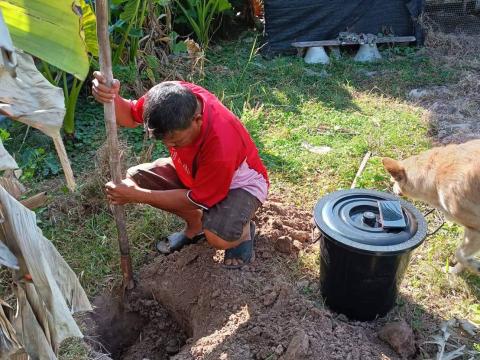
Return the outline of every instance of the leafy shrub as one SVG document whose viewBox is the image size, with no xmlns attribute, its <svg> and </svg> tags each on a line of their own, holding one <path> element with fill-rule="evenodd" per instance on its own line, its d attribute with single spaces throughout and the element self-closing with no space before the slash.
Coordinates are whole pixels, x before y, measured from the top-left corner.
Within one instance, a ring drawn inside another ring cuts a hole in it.
<svg viewBox="0 0 480 360">
<path fill-rule="evenodd" d="M 231 9 L 231 3 L 227 0 L 175 0 L 196 36 L 196 37 L 205 52 L 208 47 L 211 36 L 213 33 L 212 25 L 217 16 L 227 10 Z"/>
</svg>

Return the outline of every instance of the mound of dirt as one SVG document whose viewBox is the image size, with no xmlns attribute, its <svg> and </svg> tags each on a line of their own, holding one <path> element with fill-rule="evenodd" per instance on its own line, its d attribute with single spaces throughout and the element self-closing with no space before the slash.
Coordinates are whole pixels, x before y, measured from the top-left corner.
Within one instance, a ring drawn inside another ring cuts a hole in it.
<svg viewBox="0 0 480 360">
<path fill-rule="evenodd" d="M 278 200 L 272 197 L 263 207 L 255 219 L 257 226 L 257 235 L 260 240 L 256 252 L 263 258 L 267 258 L 271 257 L 271 249 L 262 245 L 266 244 L 273 245 L 275 249 L 283 253 L 289 254 L 293 253 L 296 254 L 315 237 L 312 216 L 311 214 L 294 207 L 287 207 Z"/>
<path fill-rule="evenodd" d="M 228 270 L 222 267 L 223 252 L 214 250 L 206 243 L 191 245 L 168 256 L 158 256 L 141 270 L 137 277 L 137 287 L 127 298 L 123 306 L 115 298 L 101 297 L 94 302 L 97 308 L 91 319 L 95 325 L 87 324 L 90 329 L 89 338 L 101 343 L 111 352 L 114 359 L 162 359 L 185 360 L 189 359 L 236 360 L 369 359 L 401 359 L 388 344 L 379 338 L 379 331 L 388 320 L 380 319 L 370 322 L 349 321 L 344 315 L 334 313 L 324 307 L 316 280 L 311 277 L 294 277 L 292 269 L 296 263 L 296 257 L 304 251 L 312 251 L 317 235 L 313 230 L 311 214 L 282 204 L 275 199 L 266 203 L 255 219 L 257 225 L 256 250 L 259 255 L 255 261 L 241 270 Z M 408 355 L 418 351 L 417 345 L 427 340 L 419 333 L 410 333 Z M 433 356 L 435 349 L 422 346 L 423 355 Z M 279 242 L 291 244 L 284 247 Z"/>
<path fill-rule="evenodd" d="M 205 244 L 189 247 L 176 254 L 163 258 L 158 258 L 140 273 L 141 285 L 138 291 L 145 294 L 153 293 L 187 331 L 189 337 L 187 343 L 173 359 L 354 359 L 379 357 L 383 355 L 395 357 L 390 348 L 377 338 L 375 326 L 368 323 L 349 323 L 337 319 L 329 312 L 303 296 L 278 270 L 278 265 L 272 261 L 257 262 L 254 271 L 231 271 L 221 268 L 221 257 Z"/>
<path fill-rule="evenodd" d="M 138 277 L 138 284 L 127 305 L 128 318 L 123 321 L 118 320 L 118 311 L 103 310 L 103 319 L 97 319 L 97 333 L 103 342 L 110 342 L 110 348 L 116 359 L 163 359 L 177 351 L 171 358 L 176 360 L 193 359 L 271 359 L 295 360 L 306 359 L 337 359 L 396 358 L 395 353 L 377 337 L 377 331 L 380 325 L 375 322 L 370 323 L 350 322 L 343 316 L 337 316 L 323 307 L 320 297 L 314 302 L 301 293 L 301 289 L 307 287 L 315 289 L 317 284 L 300 284 L 293 282 L 287 266 L 301 249 L 312 244 L 311 236 L 312 232 L 311 215 L 297 209 L 283 206 L 278 202 L 272 201 L 266 204 L 256 220 L 258 226 L 257 247 L 259 258 L 241 271 L 223 269 L 223 253 L 213 249 L 205 243 L 192 245 L 168 256 L 160 256 L 142 269 Z M 287 255 L 278 243 L 282 237 L 292 244 Z M 121 330 L 122 326 L 129 329 L 125 335 Z M 111 323 L 119 324 L 114 328 Z"/>
</svg>

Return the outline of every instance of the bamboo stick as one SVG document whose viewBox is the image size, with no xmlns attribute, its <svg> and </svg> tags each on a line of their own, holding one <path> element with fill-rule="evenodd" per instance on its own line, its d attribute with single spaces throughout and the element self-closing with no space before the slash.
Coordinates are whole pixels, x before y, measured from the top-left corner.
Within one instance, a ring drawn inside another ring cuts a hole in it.
<svg viewBox="0 0 480 360">
<path fill-rule="evenodd" d="M 108 0 L 96 0 L 97 33 L 99 46 L 100 70 L 106 80 L 107 86 L 112 86 L 113 80 L 111 57 L 111 52 L 108 31 Z M 121 183 L 122 178 L 120 156 L 118 149 L 118 142 L 114 103 L 104 103 L 104 114 L 107 138 L 107 145 L 109 156 L 111 175 L 115 184 Z M 129 251 L 129 245 L 126 228 L 126 220 L 124 207 L 119 205 L 113 205 L 113 213 L 116 223 L 118 234 L 118 239 L 121 258 L 121 268 L 123 275 L 123 284 L 125 288 L 130 289 L 134 287 L 133 275 L 131 259 Z"/>
<path fill-rule="evenodd" d="M 75 180 L 69 159 L 63 143 L 62 138 L 59 132 L 52 136 L 53 141 L 62 167 L 68 188 L 71 192 L 75 191 L 76 185 Z"/>
<path fill-rule="evenodd" d="M 363 159 L 357 172 L 353 181 L 351 185 L 351 189 L 353 189 L 356 187 L 357 181 L 363 172 L 371 155 L 371 153 L 372 152 L 368 151 L 363 158 Z"/>
</svg>

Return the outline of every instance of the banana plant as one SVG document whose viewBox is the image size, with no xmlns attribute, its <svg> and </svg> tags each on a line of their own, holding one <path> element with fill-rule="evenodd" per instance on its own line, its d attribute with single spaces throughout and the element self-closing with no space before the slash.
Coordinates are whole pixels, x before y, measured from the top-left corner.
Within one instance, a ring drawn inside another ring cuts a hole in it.
<svg viewBox="0 0 480 360">
<path fill-rule="evenodd" d="M 15 47 L 49 63 L 62 70 L 73 75 L 80 80 L 86 79 L 89 69 L 89 59 L 84 32 L 80 25 L 81 23 L 84 0 L 37 0 L 33 1 L 17 0 L 0 0 L 0 7 Z"/>
<path fill-rule="evenodd" d="M 85 0 L 77 0 L 73 2 L 68 0 L 39 0 L 27 2 L 20 0 L 0 1 L 0 8 L 4 16 L 15 46 L 41 59 L 42 73 L 52 84 L 63 87 L 65 99 L 66 113 L 63 126 L 66 136 L 73 137 L 74 133 L 74 114 L 79 93 L 89 70 L 91 59 L 98 56 L 98 47 L 96 33 L 96 18 L 90 4 L 87 4 Z"/>
<path fill-rule="evenodd" d="M 184 1 L 180 0 L 175 0 L 183 13 L 195 34 L 204 52 L 208 47 L 212 31 L 212 24 L 216 16 L 225 11 L 231 9 L 231 5 L 228 0 L 188 0 Z"/>
<path fill-rule="evenodd" d="M 73 138 L 75 131 L 75 110 L 79 94 L 85 80 L 74 77 L 69 77 L 66 71 L 54 68 L 52 71 L 48 63 L 42 61 L 42 74 L 53 84 L 62 87 L 64 92 L 66 111 L 63 126 L 64 133 L 67 138 Z M 98 47 L 96 31 L 96 20 L 95 15 L 90 5 L 83 0 L 79 0 L 82 15 L 80 23 L 89 56 L 89 67 L 93 56 L 98 58 Z"/>
</svg>

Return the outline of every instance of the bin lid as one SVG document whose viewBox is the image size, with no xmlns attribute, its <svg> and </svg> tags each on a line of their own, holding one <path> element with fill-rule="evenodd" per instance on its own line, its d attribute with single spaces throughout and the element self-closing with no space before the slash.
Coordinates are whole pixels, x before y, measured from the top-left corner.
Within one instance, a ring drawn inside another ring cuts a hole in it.
<svg viewBox="0 0 480 360">
<path fill-rule="evenodd" d="M 386 255 L 405 252 L 419 246 L 426 236 L 427 230 L 427 225 L 423 216 L 413 205 L 394 195 L 374 190 L 354 189 L 339 191 L 329 194 L 318 201 L 314 209 L 314 219 L 320 231 L 333 241 L 343 246 L 370 253 L 384 254 Z"/>
</svg>

